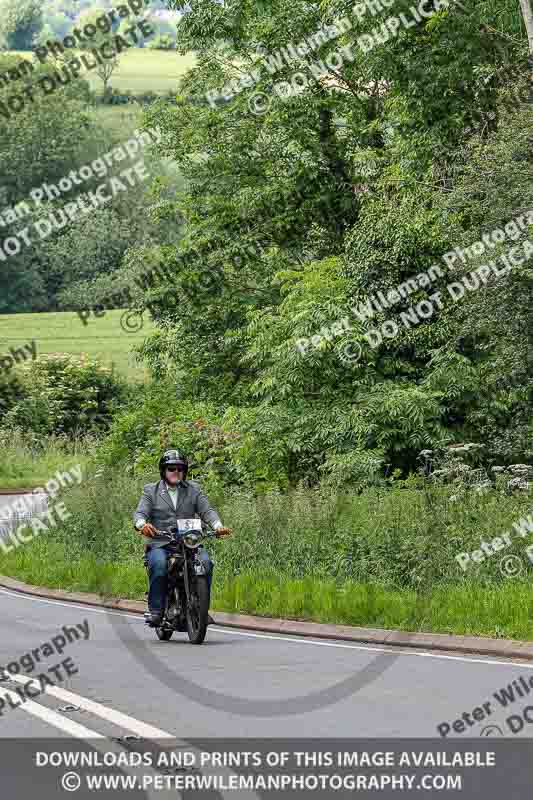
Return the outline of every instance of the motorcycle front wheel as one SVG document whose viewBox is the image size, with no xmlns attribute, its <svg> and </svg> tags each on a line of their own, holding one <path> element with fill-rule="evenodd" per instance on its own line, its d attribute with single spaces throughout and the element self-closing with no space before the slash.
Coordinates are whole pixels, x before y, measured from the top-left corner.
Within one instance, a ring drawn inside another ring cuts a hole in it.
<svg viewBox="0 0 533 800">
<path fill-rule="evenodd" d="M 188 607 L 186 616 L 187 620 L 187 630 L 190 643 L 195 644 L 202 644 L 205 638 L 208 623 L 209 601 L 209 592 L 207 578 L 204 576 L 197 576 L 194 584 L 191 588 L 191 602 Z"/>
</svg>

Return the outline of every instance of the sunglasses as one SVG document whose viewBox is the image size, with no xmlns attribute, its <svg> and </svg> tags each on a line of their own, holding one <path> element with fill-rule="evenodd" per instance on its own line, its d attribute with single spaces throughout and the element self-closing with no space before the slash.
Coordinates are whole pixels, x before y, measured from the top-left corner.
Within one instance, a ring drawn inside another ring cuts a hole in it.
<svg viewBox="0 0 533 800">
<path fill-rule="evenodd" d="M 182 471 L 184 465 L 181 465 L 177 466 L 168 466 L 167 465 L 166 470 L 170 472 L 175 472 Z"/>
</svg>

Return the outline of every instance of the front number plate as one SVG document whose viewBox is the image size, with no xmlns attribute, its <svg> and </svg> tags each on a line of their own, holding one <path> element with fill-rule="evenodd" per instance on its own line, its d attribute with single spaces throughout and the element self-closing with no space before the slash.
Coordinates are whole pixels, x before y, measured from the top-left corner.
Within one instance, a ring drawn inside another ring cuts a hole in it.
<svg viewBox="0 0 533 800">
<path fill-rule="evenodd" d="M 180 534 L 185 534 L 192 531 L 198 532 L 202 532 L 201 520 L 197 519 L 177 519 L 177 526 Z"/>
</svg>

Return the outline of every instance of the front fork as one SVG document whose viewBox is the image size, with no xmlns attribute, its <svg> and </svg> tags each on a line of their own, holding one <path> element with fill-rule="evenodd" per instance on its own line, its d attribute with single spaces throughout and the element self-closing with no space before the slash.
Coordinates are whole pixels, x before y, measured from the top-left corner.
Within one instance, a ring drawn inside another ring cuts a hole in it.
<svg viewBox="0 0 533 800">
<path fill-rule="evenodd" d="M 183 574 L 185 593 L 187 605 L 187 608 L 190 608 L 191 603 L 190 600 L 190 594 L 189 571 L 189 567 L 188 562 L 185 556 L 184 565 L 184 569 Z"/>
<path fill-rule="evenodd" d="M 187 601 L 187 605 L 190 610 L 191 606 L 191 586 L 189 572 L 189 563 L 196 576 L 206 576 L 206 571 L 202 562 L 196 557 L 201 548 L 199 548 L 192 556 L 190 562 L 186 562 L 184 566 L 184 584 Z"/>
</svg>

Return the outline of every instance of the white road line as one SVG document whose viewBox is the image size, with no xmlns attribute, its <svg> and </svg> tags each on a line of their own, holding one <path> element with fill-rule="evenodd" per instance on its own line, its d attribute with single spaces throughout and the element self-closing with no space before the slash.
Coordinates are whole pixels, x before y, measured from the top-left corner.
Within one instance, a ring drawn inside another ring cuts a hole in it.
<svg viewBox="0 0 533 800">
<path fill-rule="evenodd" d="M 230 628 L 224 628 L 217 625 L 215 629 L 217 633 L 294 643 L 325 647 L 367 651 L 372 652 L 387 653 L 397 656 L 406 656 L 458 661 L 468 663 L 514 667 L 533 669 L 533 663 L 510 661 L 506 659 L 497 660 L 472 656 L 456 656 L 430 652 L 419 652 L 409 649 L 401 649 L 395 646 L 382 647 L 334 642 L 319 641 L 303 637 L 291 637 L 287 635 L 279 635 L 263 633 L 258 633 Z M 90 612 L 132 619 L 144 625 L 144 620 L 140 615 L 106 609 L 101 609 L 81 604 L 46 599 L 0 588 L 0 593 L 21 599 L 78 609 Z"/>
<path fill-rule="evenodd" d="M 196 754 L 197 761 L 201 751 L 174 735 L 145 723 L 102 704 L 61 688 L 46 686 L 45 693 L 79 707 L 103 719 L 146 739 L 168 739 Z M 20 706 L 33 715 L 61 729 L 75 738 L 107 740 L 105 746 L 95 745 L 103 753 L 118 747 L 110 744 L 109 738 L 95 732 L 45 707 L 30 700 Z M 182 797 L 181 793 L 171 789 L 153 789 L 149 788 L 144 791 L 155 800 L 175 800 L 176 796 Z M 145 766 L 142 771 L 144 775 L 159 775 L 162 771 L 155 766 Z M 27 683 L 27 678 L 12 675 L 10 679 L 22 684 Z M 5 689 L 4 694 L 11 696 L 14 700 L 21 699 L 17 693 Z M 128 775 L 137 775 L 135 768 L 120 767 Z M 217 773 L 210 765 L 202 770 L 203 774 Z M 235 775 L 231 770 L 225 768 L 222 775 Z M 229 791 L 222 791 L 222 797 L 230 798 Z M 248 795 L 258 800 L 258 795 L 253 792 Z"/>
<path fill-rule="evenodd" d="M 103 754 L 113 751 L 119 753 L 123 751 L 121 746 L 107 737 L 72 720 L 43 705 L 30 700 L 26 700 L 18 706 L 28 713 L 57 728 L 74 738 L 84 740 L 100 740 L 93 745 Z M 65 690 L 61 690 L 56 687 L 46 687 L 46 692 L 57 697 L 91 710 L 93 714 L 110 719 L 123 727 L 130 727 L 132 731 L 136 728 L 157 733 L 157 738 L 170 738 L 176 740 L 175 736 L 159 730 L 113 710 Z M 176 796 L 183 797 L 180 793 L 164 790 L 158 790 L 147 787 L 145 791 L 146 796 L 158 800 L 175 800 Z M 21 699 L 19 695 L 11 690 L 0 690 L 1 695 L 8 696 L 20 703 Z M 155 776 L 159 774 L 159 770 L 146 766 L 142 769 L 144 775 Z M 121 771 L 129 775 L 138 775 L 137 769 L 127 766 L 121 766 Z M 27 679 L 12 675 L 11 680 L 26 683 Z M 105 710 L 105 715 L 100 711 L 94 710 L 93 705 Z"/>
<path fill-rule="evenodd" d="M 117 726 L 125 729 L 143 738 L 150 739 L 176 739 L 174 735 L 136 719 L 128 715 L 95 701 L 89 699 L 68 690 L 55 686 L 45 686 L 45 693 L 69 704 L 76 705 L 89 712 Z M 13 675 L 10 679 L 22 684 L 28 683 L 28 678 L 17 675 Z"/>
<path fill-rule="evenodd" d="M 54 711 L 31 700 L 22 701 L 20 696 L 16 693 L 7 689 L 0 690 L 1 695 L 10 697 L 14 702 L 18 701 L 19 707 L 28 713 L 61 730 L 74 738 L 87 739 L 104 739 L 104 736 Z"/>
</svg>

